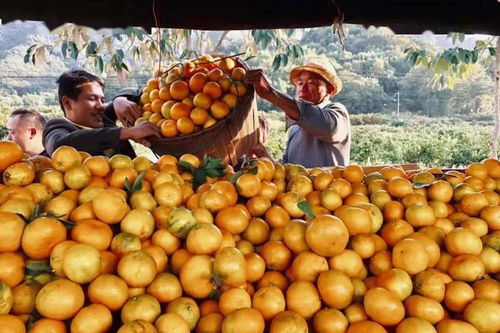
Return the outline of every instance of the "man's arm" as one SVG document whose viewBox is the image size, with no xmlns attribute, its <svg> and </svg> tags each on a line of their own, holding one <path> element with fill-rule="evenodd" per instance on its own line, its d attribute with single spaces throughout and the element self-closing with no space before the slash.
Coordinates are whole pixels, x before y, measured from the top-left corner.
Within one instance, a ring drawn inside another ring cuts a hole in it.
<svg viewBox="0 0 500 333">
<path fill-rule="evenodd" d="M 85 151 L 90 153 L 98 151 L 103 151 L 117 145 L 120 140 L 133 140 L 147 146 L 150 145 L 146 138 L 153 136 L 160 137 L 160 130 L 156 125 L 149 123 L 145 123 L 129 128 L 111 127 L 107 127 L 99 129 L 83 129 L 75 131 L 70 124 L 59 122 L 48 122 L 43 133 L 43 145 L 50 156 L 56 148 L 64 145 L 71 146 L 81 151 Z"/>
<path fill-rule="evenodd" d="M 287 116 L 295 120 L 299 119 L 300 112 L 295 99 L 285 94 L 274 89 L 264 74 L 262 70 L 258 69 L 256 70 L 250 70 L 246 73 L 244 81 L 245 81 L 245 84 L 250 84 L 254 86 L 258 95 L 262 98 L 277 106 L 284 111 Z"/>
<path fill-rule="evenodd" d="M 98 129 L 73 131 L 72 125 L 66 125 L 61 122 L 56 122 L 52 123 L 48 122 L 43 133 L 43 144 L 49 156 L 60 146 L 71 146 L 80 151 L 85 151 L 90 153 L 98 151 L 102 151 L 111 147 L 117 143 L 120 139 L 120 133 L 121 129 L 118 127 L 113 127 Z"/>
<path fill-rule="evenodd" d="M 113 124 L 118 120 L 125 125 L 132 126 L 137 118 L 141 117 L 141 109 L 139 105 L 140 95 L 141 95 L 140 90 L 133 88 L 125 88 L 120 91 L 106 107 L 105 116 L 111 120 Z"/>
</svg>

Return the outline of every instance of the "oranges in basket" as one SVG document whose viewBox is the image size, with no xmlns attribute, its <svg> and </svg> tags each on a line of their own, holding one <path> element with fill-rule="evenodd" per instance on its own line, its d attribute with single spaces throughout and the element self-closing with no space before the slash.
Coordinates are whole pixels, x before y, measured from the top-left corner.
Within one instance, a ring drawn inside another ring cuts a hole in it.
<svg viewBox="0 0 500 333">
<path fill-rule="evenodd" d="M 155 77 L 149 79 L 139 99 L 143 109 L 143 115 L 137 119 L 136 124 L 148 121 L 159 126 L 164 137 L 168 138 L 192 134 L 212 126 L 229 115 L 236 106 L 239 97 L 245 95 L 247 88 L 242 82 L 246 73 L 245 69 L 239 66 L 237 61 L 230 57 L 214 57 L 210 55 L 204 55 L 199 58 L 172 65 L 168 70 L 155 70 Z"/>
</svg>

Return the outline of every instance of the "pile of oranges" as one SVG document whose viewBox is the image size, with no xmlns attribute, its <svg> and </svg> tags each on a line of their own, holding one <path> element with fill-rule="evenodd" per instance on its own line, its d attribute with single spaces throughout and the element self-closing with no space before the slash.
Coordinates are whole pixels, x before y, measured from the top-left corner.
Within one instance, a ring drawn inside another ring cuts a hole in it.
<svg viewBox="0 0 500 333">
<path fill-rule="evenodd" d="M 190 153 L 177 158 L 165 154 L 155 164 L 143 157 L 132 159 L 120 154 L 112 157 L 92 156 L 69 147 L 59 147 L 50 159 L 41 157 L 26 158 L 15 143 L 0 142 L 0 169 L 3 179 L 0 190 L 0 332 L 196 332 L 200 333 L 367 332 L 427 333 L 498 332 L 500 328 L 500 246 L 500 161 L 492 159 L 470 164 L 463 172 L 434 169 L 406 171 L 398 167 L 386 167 L 367 176 L 359 165 L 308 170 L 298 165 L 284 165 L 262 158 L 237 175 L 227 166 L 225 176 L 210 179 L 193 189 L 193 175 L 178 168 L 178 161 L 187 162 L 199 169 L 201 161 Z"/>
<path fill-rule="evenodd" d="M 236 60 L 230 57 L 221 58 L 204 55 L 197 59 L 171 66 L 168 70 L 161 68 L 154 73 L 155 77 L 149 80 L 144 88 L 140 100 L 143 111 L 142 117 L 136 119 L 136 124 L 148 121 L 159 126 L 164 137 L 172 137 L 190 134 L 212 126 L 218 121 L 226 117 L 236 105 L 239 97 L 246 93 L 246 88 L 242 81 L 246 74 L 245 69 L 239 66 Z"/>
</svg>

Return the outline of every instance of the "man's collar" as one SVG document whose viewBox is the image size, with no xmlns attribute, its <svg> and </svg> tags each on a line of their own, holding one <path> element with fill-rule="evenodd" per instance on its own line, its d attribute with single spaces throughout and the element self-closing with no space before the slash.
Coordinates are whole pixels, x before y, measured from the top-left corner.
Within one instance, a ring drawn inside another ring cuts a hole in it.
<svg viewBox="0 0 500 333">
<path fill-rule="evenodd" d="M 82 125 L 76 123 L 70 120 L 66 117 L 64 117 L 65 120 L 74 125 L 82 129 L 95 129 L 93 128 Z"/>
<path fill-rule="evenodd" d="M 328 105 L 329 104 L 331 104 L 331 102 L 329 98 L 327 97 L 320 103 L 316 105 L 321 108 L 322 108 Z"/>
</svg>

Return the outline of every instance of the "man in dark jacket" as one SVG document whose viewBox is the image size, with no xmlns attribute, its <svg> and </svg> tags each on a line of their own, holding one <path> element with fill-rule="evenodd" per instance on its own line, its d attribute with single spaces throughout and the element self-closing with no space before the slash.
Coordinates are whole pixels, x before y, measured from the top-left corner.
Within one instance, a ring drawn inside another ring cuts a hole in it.
<svg viewBox="0 0 500 333">
<path fill-rule="evenodd" d="M 145 145 L 149 145 L 147 138 L 153 136 L 160 137 L 160 129 L 155 125 L 148 122 L 136 126 L 125 128 L 116 126 L 117 119 L 124 123 L 133 124 L 136 118 L 140 117 L 140 111 L 136 103 L 126 100 L 127 94 L 123 94 L 108 105 L 104 106 L 104 83 L 102 79 L 83 70 L 74 70 L 63 73 L 57 80 L 59 87 L 58 92 L 60 105 L 64 113 L 64 118 L 51 119 L 46 124 L 43 134 L 43 144 L 49 156 L 59 147 L 64 145 L 73 147 L 80 151 L 84 151 L 92 155 L 100 155 L 111 156 L 117 154 L 124 154 L 135 158 L 135 153 L 128 140 L 133 140 Z"/>
</svg>

